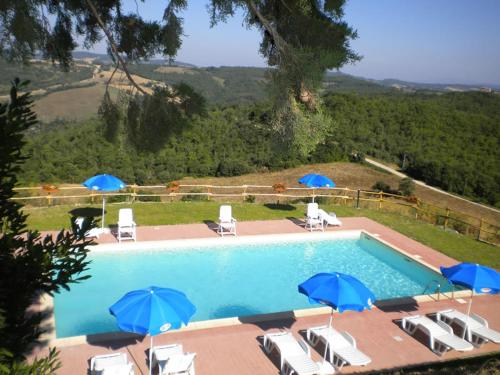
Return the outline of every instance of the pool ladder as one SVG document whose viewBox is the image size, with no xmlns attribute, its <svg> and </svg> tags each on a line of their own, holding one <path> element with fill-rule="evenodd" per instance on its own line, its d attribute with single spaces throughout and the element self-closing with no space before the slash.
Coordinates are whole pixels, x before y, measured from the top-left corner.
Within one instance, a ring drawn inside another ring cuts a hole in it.
<svg viewBox="0 0 500 375">
<path fill-rule="evenodd" d="M 432 280 L 432 281 L 428 283 L 424 290 L 422 294 L 426 294 L 426 292 L 430 290 L 433 285 L 437 286 L 435 287 L 437 288 L 433 289 L 433 293 L 427 293 L 428 295 L 435 294 L 437 290 L 437 296 L 438 302 L 440 299 L 441 291 L 441 287 L 440 283 L 436 280 Z"/>
</svg>

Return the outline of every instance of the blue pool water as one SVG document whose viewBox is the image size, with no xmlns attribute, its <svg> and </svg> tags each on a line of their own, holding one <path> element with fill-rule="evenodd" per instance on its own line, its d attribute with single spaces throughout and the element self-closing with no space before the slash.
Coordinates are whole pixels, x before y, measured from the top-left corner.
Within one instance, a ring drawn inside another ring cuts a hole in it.
<svg viewBox="0 0 500 375">
<path fill-rule="evenodd" d="M 375 240 L 363 235 L 357 238 L 263 243 L 251 245 L 202 246 L 188 249 L 157 251 L 95 252 L 88 255 L 92 261 L 90 270 L 91 278 L 71 287 L 71 291 L 57 294 L 54 300 L 57 337 L 63 337 L 113 331 L 118 331 L 114 318 L 108 313 L 108 308 L 128 291 L 153 285 L 178 289 L 184 292 L 197 308 L 193 321 L 276 312 L 319 306 L 309 304 L 307 297 L 297 292 L 297 285 L 316 273 L 337 271 L 355 276 L 367 285 L 379 300 L 398 297 L 420 295 L 431 280 L 437 280 L 445 292 L 448 285 L 441 275 L 413 261 Z"/>
</svg>

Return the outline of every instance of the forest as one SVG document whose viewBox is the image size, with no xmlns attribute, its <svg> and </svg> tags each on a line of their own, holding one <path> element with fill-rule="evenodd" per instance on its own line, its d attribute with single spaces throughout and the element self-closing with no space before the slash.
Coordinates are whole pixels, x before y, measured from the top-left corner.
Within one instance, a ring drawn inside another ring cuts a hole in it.
<svg viewBox="0 0 500 375">
<path fill-rule="evenodd" d="M 411 176 L 447 190 L 500 207 L 500 170 L 497 165 L 500 158 L 500 95 L 484 93 L 410 94 L 404 95 L 382 94 L 365 95 L 330 93 L 323 97 L 324 105 L 333 120 L 327 136 L 308 156 L 296 155 L 277 141 L 272 129 L 267 122 L 270 106 L 266 103 L 215 108 L 210 108 L 202 114 L 183 119 L 181 126 L 173 127 L 164 141 L 154 147 L 137 147 L 137 138 L 124 136 L 128 129 L 123 129 L 118 137 L 110 140 L 109 131 L 100 118 L 82 123 L 61 123 L 45 126 L 30 134 L 29 141 L 23 152 L 32 156 L 25 164 L 20 180 L 22 184 L 57 183 L 78 183 L 95 173 L 112 173 L 119 176 L 127 182 L 140 184 L 163 183 L 186 176 L 229 176 L 258 171 L 277 170 L 306 163 L 327 162 L 352 159 L 354 155 L 369 155 L 391 162 L 396 162 Z M 151 131 L 152 140 L 157 141 L 158 134 Z"/>
</svg>

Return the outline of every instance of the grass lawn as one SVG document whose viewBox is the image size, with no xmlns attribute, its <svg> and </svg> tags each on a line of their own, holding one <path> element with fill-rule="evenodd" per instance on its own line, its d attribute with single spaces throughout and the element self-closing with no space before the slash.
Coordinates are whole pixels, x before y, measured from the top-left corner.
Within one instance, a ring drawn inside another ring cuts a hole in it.
<svg viewBox="0 0 500 375">
<path fill-rule="evenodd" d="M 460 261 L 480 263 L 500 270 L 500 253 L 498 247 L 479 242 L 470 237 L 444 231 L 438 227 L 396 214 L 366 209 L 356 209 L 350 207 L 321 205 L 327 210 L 335 211 L 339 217 L 360 216 L 367 217 Z M 207 220 L 217 221 L 220 202 L 174 202 L 172 203 L 141 203 L 127 204 L 126 207 L 133 207 L 136 221 L 138 225 L 153 225 L 191 223 L 201 223 Z M 90 206 L 61 205 L 52 207 L 38 208 L 24 208 L 25 213 L 29 214 L 28 221 L 28 228 L 42 230 L 58 230 L 62 228 L 69 228 L 71 216 L 100 216 L 101 209 L 100 205 Z M 302 218 L 305 210 L 305 205 L 282 205 L 278 206 L 270 204 L 232 203 L 234 216 L 240 221 L 257 220 L 266 220 L 290 218 Z M 106 223 L 117 223 L 117 211 L 125 205 L 122 204 L 107 204 L 106 209 Z"/>
</svg>

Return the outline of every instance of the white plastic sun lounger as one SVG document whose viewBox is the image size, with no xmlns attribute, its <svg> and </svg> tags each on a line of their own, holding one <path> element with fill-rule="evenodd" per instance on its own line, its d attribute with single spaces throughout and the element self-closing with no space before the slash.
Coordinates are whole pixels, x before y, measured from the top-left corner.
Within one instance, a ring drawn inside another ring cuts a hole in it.
<svg viewBox="0 0 500 375">
<path fill-rule="evenodd" d="M 440 321 L 435 322 L 427 317 L 418 315 L 402 318 L 402 328 L 412 336 L 417 330 L 420 330 L 426 334 L 429 338 L 429 346 L 431 350 L 440 355 L 451 349 L 459 351 L 469 351 L 473 349 L 472 344 L 453 334 L 452 328 L 444 322 Z"/>
<path fill-rule="evenodd" d="M 119 210 L 119 215 L 118 224 L 117 235 L 119 242 L 125 239 L 130 239 L 136 241 L 136 224 L 133 218 L 133 212 L 131 208 L 124 208 Z"/>
<path fill-rule="evenodd" d="M 489 329 L 488 321 L 476 314 L 471 314 L 469 317 L 465 314 L 454 309 L 450 309 L 448 310 L 443 310 L 436 313 L 436 318 L 450 325 L 454 323 L 461 327 L 463 331 L 463 337 L 473 344 L 478 346 L 488 341 L 496 343 L 500 343 L 500 333 L 490 328 Z"/>
<path fill-rule="evenodd" d="M 357 348 L 355 339 L 348 332 L 337 332 L 334 328 L 326 326 L 321 326 L 317 327 L 309 328 L 306 333 L 308 342 L 313 346 L 316 346 L 321 340 L 327 348 L 329 355 L 328 360 L 336 368 L 340 370 L 344 365 L 361 366 L 365 366 L 371 362 L 371 358 L 362 352 Z"/>
<path fill-rule="evenodd" d="M 178 344 L 170 344 L 172 345 L 156 346 L 152 348 L 152 364 L 153 368 L 158 364 L 158 375 L 182 374 L 187 375 L 195 375 L 194 361 L 196 354 L 194 353 L 184 353 L 182 345 Z"/>
<path fill-rule="evenodd" d="M 84 233 L 85 237 L 90 238 L 98 238 L 102 231 L 100 228 L 92 228 Z M 85 219 L 84 217 L 77 217 L 75 220 L 75 225 L 76 225 L 78 229 L 82 230 L 82 229 Z"/>
<path fill-rule="evenodd" d="M 91 375 L 134 375 L 133 363 L 128 362 L 126 353 L 112 353 L 114 354 L 100 355 L 92 357 L 90 367 Z"/>
<path fill-rule="evenodd" d="M 219 221 L 218 229 L 217 233 L 219 233 L 222 237 L 225 234 L 232 234 L 236 236 L 236 220 L 232 216 L 232 208 L 229 204 L 220 206 Z"/>
<path fill-rule="evenodd" d="M 307 206 L 306 219 L 305 224 L 305 228 L 308 229 L 309 228 L 311 232 L 314 230 L 319 230 L 323 231 L 324 229 L 324 225 L 323 220 L 324 219 L 320 218 L 318 203 L 308 203 Z"/>
<path fill-rule="evenodd" d="M 269 355 L 274 349 L 280 354 L 280 368 L 281 374 L 290 375 L 317 375 L 321 373 L 320 363 L 314 362 L 311 358 L 310 347 L 302 340 L 297 341 L 290 332 L 279 332 L 277 333 L 269 333 L 264 336 L 264 349 Z"/>
<path fill-rule="evenodd" d="M 319 209 L 318 212 L 319 214 L 319 218 L 323 221 L 324 225 L 329 226 L 327 225 L 337 226 L 341 226 L 342 222 L 337 218 L 335 213 L 328 213 L 323 210 L 324 209 Z"/>
</svg>

